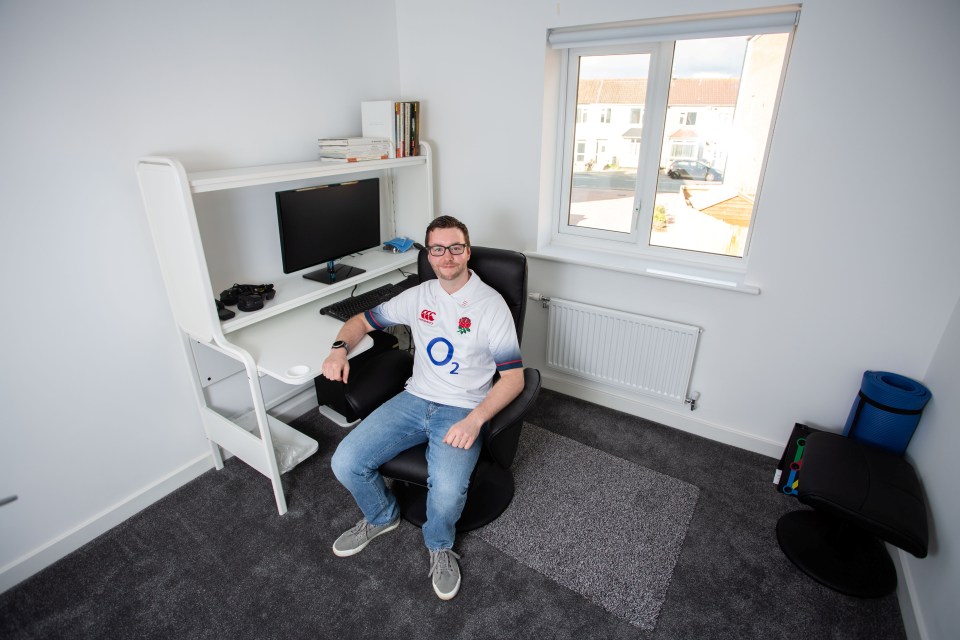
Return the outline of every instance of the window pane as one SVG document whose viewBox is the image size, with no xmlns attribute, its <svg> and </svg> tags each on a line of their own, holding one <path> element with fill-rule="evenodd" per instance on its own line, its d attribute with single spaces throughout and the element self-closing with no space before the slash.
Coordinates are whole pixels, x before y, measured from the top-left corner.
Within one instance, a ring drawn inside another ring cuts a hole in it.
<svg viewBox="0 0 960 640">
<path fill-rule="evenodd" d="M 676 42 L 661 154 L 661 165 L 650 241 L 651 245 L 738 257 L 743 257 L 750 226 L 788 39 L 788 34 L 686 40 Z"/>
<path fill-rule="evenodd" d="M 650 54 L 623 54 L 615 55 L 581 56 L 579 62 L 577 97 L 577 110 L 598 114 L 592 118 L 576 119 L 573 140 L 578 141 L 569 171 L 571 188 L 568 225 L 630 234 L 632 226 L 636 177 L 642 135 L 642 110 L 646 100 L 646 84 L 650 63 Z M 582 153 L 579 144 L 584 144 Z"/>
</svg>

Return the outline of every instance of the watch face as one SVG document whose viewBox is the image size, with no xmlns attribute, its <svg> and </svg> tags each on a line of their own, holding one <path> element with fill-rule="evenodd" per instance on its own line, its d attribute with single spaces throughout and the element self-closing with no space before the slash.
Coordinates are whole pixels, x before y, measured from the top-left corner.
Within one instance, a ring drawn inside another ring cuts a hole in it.
<svg viewBox="0 0 960 640">
<path fill-rule="evenodd" d="M 339 340 L 334 342 L 331 348 L 342 348 L 347 349 L 347 345 L 344 341 L 340 340 Z"/>
</svg>

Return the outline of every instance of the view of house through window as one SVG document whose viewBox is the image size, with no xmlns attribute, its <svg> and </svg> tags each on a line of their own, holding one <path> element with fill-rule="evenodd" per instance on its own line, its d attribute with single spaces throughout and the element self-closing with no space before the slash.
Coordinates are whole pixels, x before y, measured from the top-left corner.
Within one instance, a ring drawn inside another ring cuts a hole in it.
<svg viewBox="0 0 960 640">
<path fill-rule="evenodd" d="M 570 187 L 566 224 L 573 228 L 631 235 L 638 223 L 638 241 L 654 246 L 743 258 L 749 233 L 789 39 L 787 32 L 761 35 L 679 40 L 674 43 L 668 87 L 657 88 L 652 85 L 659 53 L 586 54 L 571 52 L 571 73 L 576 73 L 576 116 L 566 158 L 567 183 Z"/>
</svg>

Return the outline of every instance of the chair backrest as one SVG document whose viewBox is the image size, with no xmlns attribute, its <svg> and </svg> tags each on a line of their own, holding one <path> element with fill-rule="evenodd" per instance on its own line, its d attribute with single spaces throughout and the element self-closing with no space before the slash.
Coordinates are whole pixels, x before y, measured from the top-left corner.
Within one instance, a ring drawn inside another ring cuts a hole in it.
<svg viewBox="0 0 960 640">
<path fill-rule="evenodd" d="M 523 327 L 527 295 L 527 261 L 525 255 L 515 251 L 488 247 L 472 246 L 468 267 L 478 275 L 481 280 L 501 294 L 508 306 L 514 319 L 518 340 L 522 340 Z M 418 259 L 418 275 L 421 282 L 437 278 L 429 262 L 426 250 L 421 250 Z"/>
</svg>

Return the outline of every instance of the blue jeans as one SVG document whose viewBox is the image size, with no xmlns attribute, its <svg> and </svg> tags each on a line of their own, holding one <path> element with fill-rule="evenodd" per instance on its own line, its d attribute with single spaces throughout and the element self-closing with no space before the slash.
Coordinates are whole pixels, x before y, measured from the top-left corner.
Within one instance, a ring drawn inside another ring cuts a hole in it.
<svg viewBox="0 0 960 640">
<path fill-rule="evenodd" d="M 479 456 L 481 438 L 477 439 L 470 449 L 460 449 L 443 443 L 442 439 L 451 426 L 468 415 L 471 410 L 430 402 L 403 391 L 373 412 L 347 435 L 337 448 L 331 463 L 335 476 L 352 494 L 367 521 L 374 525 L 388 524 L 400 516 L 397 501 L 386 486 L 378 467 L 402 451 L 421 443 L 427 442 L 428 486 L 426 510 L 427 519 L 422 528 L 426 547 L 432 551 L 452 548 L 455 536 L 455 525 L 463 510 L 470 478 Z"/>
</svg>

